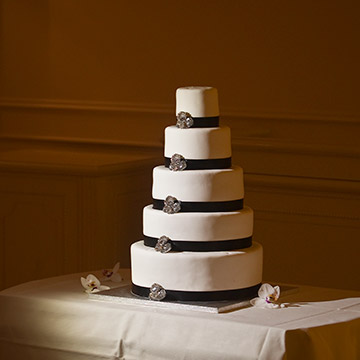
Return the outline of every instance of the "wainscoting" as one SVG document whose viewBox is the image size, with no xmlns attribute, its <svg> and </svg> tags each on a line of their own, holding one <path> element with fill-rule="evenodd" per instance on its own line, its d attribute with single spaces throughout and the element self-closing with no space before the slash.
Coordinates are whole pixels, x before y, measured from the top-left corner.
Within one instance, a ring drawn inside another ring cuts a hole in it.
<svg viewBox="0 0 360 360">
<path fill-rule="evenodd" d="M 1 182 L 1 286 L 5 287 L 27 280 L 64 273 L 110 266 L 119 259 L 124 267 L 129 266 L 129 244 L 141 237 L 141 209 L 151 199 L 151 168 L 162 161 L 163 128 L 175 122 L 172 106 L 166 105 L 78 102 L 2 98 L 0 102 L 2 143 L 0 156 Z M 358 254 L 360 250 L 360 178 L 358 134 L 360 125 L 355 119 L 297 114 L 247 114 L 224 109 L 221 123 L 232 127 L 233 145 L 233 163 L 243 166 L 245 173 L 245 203 L 255 209 L 254 239 L 264 245 L 264 278 L 269 281 L 306 284 L 359 290 Z"/>
<path fill-rule="evenodd" d="M 122 148 L 113 149 L 96 146 L 79 146 L 69 143 L 60 143 L 25 141 L 8 141 L 3 139 L 1 143 L 0 160 L 0 288 L 5 288 L 26 281 L 69 273 L 112 267 L 119 260 L 122 267 L 129 267 L 129 245 L 142 238 L 142 207 L 151 202 L 151 169 L 157 162 L 151 155 L 144 153 L 135 153 Z"/>
</svg>

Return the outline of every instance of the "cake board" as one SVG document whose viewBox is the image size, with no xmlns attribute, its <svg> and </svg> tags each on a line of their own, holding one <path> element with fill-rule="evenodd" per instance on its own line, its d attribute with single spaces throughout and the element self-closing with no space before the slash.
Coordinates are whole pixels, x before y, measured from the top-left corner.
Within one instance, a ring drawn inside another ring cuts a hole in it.
<svg viewBox="0 0 360 360">
<path fill-rule="evenodd" d="M 189 301 L 185 302 L 175 301 L 168 301 L 164 300 L 160 301 L 156 301 L 134 295 L 131 291 L 131 285 L 129 284 L 124 286 L 89 294 L 89 299 L 94 300 L 121 304 L 122 305 L 136 305 L 155 308 L 173 310 L 186 310 L 213 313 L 224 313 L 246 308 L 250 306 L 250 300 L 245 300 L 241 301 L 237 300 L 209 301 Z M 281 286 L 281 296 L 297 292 L 298 288 L 294 286 L 285 285 Z"/>
</svg>

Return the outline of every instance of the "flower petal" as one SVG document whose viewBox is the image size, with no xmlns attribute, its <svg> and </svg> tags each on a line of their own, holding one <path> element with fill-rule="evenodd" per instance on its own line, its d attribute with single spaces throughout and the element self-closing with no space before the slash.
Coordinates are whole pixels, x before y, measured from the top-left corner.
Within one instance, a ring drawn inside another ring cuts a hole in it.
<svg viewBox="0 0 360 360">
<path fill-rule="evenodd" d="M 100 286 L 100 282 L 96 276 L 92 274 L 89 274 L 86 279 L 89 283 L 94 282 L 96 286 L 96 287 Z"/>
<path fill-rule="evenodd" d="M 109 286 L 101 285 L 100 285 L 98 289 L 98 291 L 108 290 L 111 288 Z"/>
<path fill-rule="evenodd" d="M 94 289 L 90 289 L 85 292 L 92 293 L 96 293 L 100 291 L 100 289 L 96 288 L 92 288 Z"/>
<path fill-rule="evenodd" d="M 263 284 L 262 284 L 258 292 L 258 296 L 263 299 L 265 299 L 274 292 L 274 288 L 269 284 L 265 283 Z"/>
<path fill-rule="evenodd" d="M 274 289 L 274 293 L 275 301 L 277 301 L 280 296 L 280 288 L 279 286 L 275 286 Z"/>
<path fill-rule="evenodd" d="M 123 280 L 120 274 L 118 273 L 113 273 L 113 274 L 110 278 L 111 281 L 114 282 L 121 282 Z"/>
<path fill-rule="evenodd" d="M 112 271 L 114 272 L 112 273 L 117 273 L 119 271 L 120 267 L 120 263 L 118 262 L 117 262 L 114 267 Z"/>
<path fill-rule="evenodd" d="M 265 308 L 267 304 L 265 300 L 259 297 L 253 299 L 251 299 L 250 302 L 252 306 L 257 307 L 261 307 Z"/>
<path fill-rule="evenodd" d="M 86 279 L 83 277 L 80 278 L 82 286 L 86 289 L 90 288 L 88 286 L 88 284 L 87 279 Z"/>
<path fill-rule="evenodd" d="M 279 308 L 279 305 L 274 303 L 266 303 L 266 308 L 272 309 L 276 309 Z"/>
</svg>

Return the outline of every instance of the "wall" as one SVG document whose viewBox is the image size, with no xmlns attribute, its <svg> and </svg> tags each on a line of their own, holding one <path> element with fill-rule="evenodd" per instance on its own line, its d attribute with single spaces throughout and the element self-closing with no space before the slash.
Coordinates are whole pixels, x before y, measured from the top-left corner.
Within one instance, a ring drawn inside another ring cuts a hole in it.
<svg viewBox="0 0 360 360">
<path fill-rule="evenodd" d="M 264 278 L 287 282 L 299 282 L 317 285 L 360 289 L 357 265 L 360 220 L 359 113 L 360 54 L 359 41 L 359 2 L 345 1 L 290 2 L 282 1 L 145 1 L 88 1 L 2 0 L 1 8 L 0 102 L 1 106 L 0 131 L 2 138 L 117 144 L 133 149 L 151 151 L 161 157 L 163 127 L 174 122 L 174 89 L 184 85 L 211 85 L 218 88 L 223 123 L 232 126 L 234 160 L 245 168 L 246 202 L 256 210 L 255 237 L 265 246 Z"/>
</svg>

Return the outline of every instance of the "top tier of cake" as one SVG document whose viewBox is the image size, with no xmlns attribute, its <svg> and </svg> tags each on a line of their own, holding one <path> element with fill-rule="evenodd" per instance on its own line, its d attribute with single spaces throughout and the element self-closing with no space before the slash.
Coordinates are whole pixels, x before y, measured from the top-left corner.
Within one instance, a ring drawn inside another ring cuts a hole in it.
<svg viewBox="0 0 360 360">
<path fill-rule="evenodd" d="M 182 112 L 186 112 L 192 115 L 191 116 L 196 118 L 201 117 L 215 117 L 219 116 L 218 96 L 217 89 L 212 87 L 200 86 L 191 86 L 187 87 L 181 87 L 176 90 L 176 114 Z"/>
</svg>

